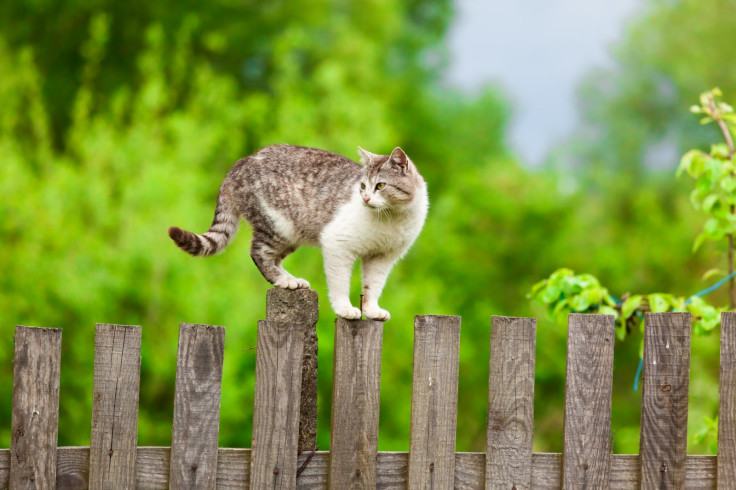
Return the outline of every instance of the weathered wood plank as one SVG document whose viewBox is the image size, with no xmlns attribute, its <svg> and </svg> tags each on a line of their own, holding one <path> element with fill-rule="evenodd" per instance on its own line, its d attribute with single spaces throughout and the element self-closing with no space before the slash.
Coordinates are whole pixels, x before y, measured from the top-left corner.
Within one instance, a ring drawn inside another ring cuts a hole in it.
<svg viewBox="0 0 736 490">
<path fill-rule="evenodd" d="M 279 288 L 274 288 L 267 291 L 266 319 L 276 321 L 304 325 L 304 331 L 301 390 L 299 433 L 298 450 L 303 451 L 310 451 L 314 449 L 316 442 L 318 408 L 317 404 L 318 354 L 318 342 L 316 328 L 319 313 L 318 304 L 318 295 L 316 291 L 304 289 L 291 290 Z"/>
<path fill-rule="evenodd" d="M 159 489 L 168 488 L 170 447 L 138 447 L 136 489 Z M 217 488 L 236 488 L 248 490 L 249 486 L 250 449 L 219 448 L 218 456 Z M 382 490 L 391 489 L 406 489 L 408 482 L 408 452 L 379 452 L 377 456 L 377 488 Z M 485 487 L 485 453 L 456 453 L 455 488 L 476 490 Z M 561 489 L 562 454 L 556 453 L 533 453 L 532 458 L 532 488 L 537 489 Z M 686 473 L 684 489 L 716 489 L 717 461 L 716 456 L 689 455 L 686 460 Z M 611 489 L 639 489 L 640 479 L 640 455 L 627 455 L 613 454 L 611 461 Z M 57 451 L 57 475 L 63 480 L 68 473 L 71 480 L 89 472 L 89 447 L 60 447 Z M 328 488 L 327 481 L 329 461 L 329 451 L 320 451 L 315 453 L 297 480 L 297 488 L 301 490 L 323 490 Z M 8 489 L 9 479 L 10 450 L 0 448 L 0 489 Z M 297 460 L 300 467 L 310 455 L 302 452 Z"/>
<path fill-rule="evenodd" d="M 135 487 L 140 370 L 141 326 L 97 324 L 96 328 L 91 439 L 90 444 L 90 463 L 89 486 L 93 489 L 129 489 Z"/>
<path fill-rule="evenodd" d="M 721 317 L 720 373 L 719 390 L 719 417 L 718 440 L 718 479 L 723 489 L 730 485 L 736 488 L 736 312 L 722 312 Z"/>
<path fill-rule="evenodd" d="M 138 447 L 136 462 L 136 489 L 151 490 L 169 488 L 171 452 L 171 447 L 160 447 L 148 446 L 146 447 Z"/>
<path fill-rule="evenodd" d="M 175 394 L 175 399 L 170 470 L 170 484 L 172 488 L 191 488 L 214 489 L 216 484 L 217 454 L 220 408 L 222 371 L 224 351 L 225 328 L 220 326 L 200 325 L 182 323 L 180 327 Z"/>
<path fill-rule="evenodd" d="M 56 490 L 75 490 L 91 488 L 89 482 L 89 471 L 90 449 L 86 447 L 82 448 L 68 447 L 59 447 L 57 450 L 57 467 Z"/>
<path fill-rule="evenodd" d="M 568 318 L 568 328 L 564 428 L 563 463 L 563 488 L 609 488 L 611 445 L 611 413 L 615 332 L 614 327 L 615 315 L 570 314 Z"/>
<path fill-rule="evenodd" d="M 409 488 L 417 488 L 452 489 L 454 484 L 459 359 L 461 317 L 457 316 L 431 316 L 415 316 L 415 325 L 409 463 Z"/>
<path fill-rule="evenodd" d="M 647 313 L 645 317 L 641 427 L 640 441 L 642 489 L 684 488 L 686 475 L 685 464 L 686 459 L 690 348 L 690 313 Z"/>
<path fill-rule="evenodd" d="M 261 489 L 286 489 L 295 488 L 296 483 L 298 430 L 299 426 L 299 407 L 302 376 L 303 325 L 272 321 L 259 321 L 257 343 L 256 372 L 251 471 L 251 487 Z"/>
<path fill-rule="evenodd" d="M 16 326 L 15 334 L 14 368 L 10 447 L 11 455 L 9 480 L 11 488 L 18 489 L 53 488 L 56 482 L 56 454 L 58 422 L 61 346 L 62 329 Z"/>
<path fill-rule="evenodd" d="M 338 317 L 335 326 L 334 361 L 331 431 L 331 457 L 329 473 L 330 489 L 361 488 L 376 488 L 376 462 L 378 431 L 383 321 L 358 320 L 350 321 Z"/>
<path fill-rule="evenodd" d="M 530 489 L 532 484 L 532 447 L 533 437 L 536 319 L 493 316 L 491 322 L 489 393 L 489 402 L 487 426 L 487 454 L 485 470 L 485 489 Z"/>
</svg>

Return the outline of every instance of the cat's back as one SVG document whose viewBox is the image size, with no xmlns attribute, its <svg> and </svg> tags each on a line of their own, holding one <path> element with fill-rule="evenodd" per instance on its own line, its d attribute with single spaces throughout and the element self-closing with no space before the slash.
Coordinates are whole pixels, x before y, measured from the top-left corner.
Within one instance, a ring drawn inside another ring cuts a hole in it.
<svg viewBox="0 0 736 490">
<path fill-rule="evenodd" d="M 240 202 L 242 214 L 251 222 L 258 217 L 253 214 L 264 211 L 272 216 L 283 217 L 295 226 L 294 234 L 298 241 L 315 242 L 322 228 L 331 220 L 339 206 L 347 202 L 353 192 L 357 192 L 357 186 L 361 176 L 361 165 L 339 154 L 319 149 L 291 145 L 279 144 L 266 147 L 234 164 L 222 187 Z"/>
</svg>

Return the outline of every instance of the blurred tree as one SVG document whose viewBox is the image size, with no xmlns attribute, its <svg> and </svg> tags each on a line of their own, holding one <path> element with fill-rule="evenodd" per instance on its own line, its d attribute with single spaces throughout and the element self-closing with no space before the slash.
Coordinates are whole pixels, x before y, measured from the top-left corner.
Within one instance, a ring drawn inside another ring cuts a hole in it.
<svg viewBox="0 0 736 490">
<path fill-rule="evenodd" d="M 169 0 L 159 2 L 106 0 L 68 2 L 8 0 L 0 4 L 0 31 L 12 50 L 31 46 L 39 72 L 42 91 L 51 122 L 54 145 L 60 149 L 70 122 L 71 104 L 83 82 L 82 72 L 89 59 L 88 27 L 93 18 L 103 15 L 108 22 L 104 56 L 100 57 L 95 78 L 96 104 L 104 104 L 121 86 L 136 90 L 145 82 L 136 66 L 147 45 L 144 34 L 150 25 L 160 26 L 165 69 L 177 69 L 176 50 L 184 41 L 189 47 L 188 63 L 205 62 L 214 72 L 227 75 L 236 80 L 240 96 L 248 89 L 270 93 L 285 68 L 285 56 L 290 57 L 290 69 L 308 79 L 316 73 L 325 56 L 346 61 L 358 81 L 365 75 L 381 76 L 388 80 L 409 79 L 421 83 L 436 69 L 426 60 L 442 58 L 430 51 L 442 38 L 450 19 L 451 5 L 450 0 L 370 0 L 359 3 L 340 0 L 273 1 L 266 3 L 250 0 L 235 2 L 227 0 L 174 2 Z M 190 79 L 187 67 L 178 65 L 183 82 Z"/>
<path fill-rule="evenodd" d="M 716 86 L 728 93 L 736 92 L 736 69 L 728 61 L 732 55 L 732 47 L 736 42 L 736 17 L 731 14 L 736 7 L 735 0 L 682 0 L 677 2 L 655 1 L 650 3 L 648 13 L 632 23 L 625 41 L 614 50 L 617 66 L 613 69 L 600 70 L 589 77 L 581 91 L 587 129 L 582 130 L 573 159 L 576 167 L 600 173 L 612 173 L 628 182 L 635 182 L 646 168 L 675 168 L 681 154 L 691 147 L 706 148 L 711 140 L 718 137 L 717 128 L 700 126 L 685 109 L 705 90 Z M 568 159 L 571 152 L 562 152 Z"/>
</svg>

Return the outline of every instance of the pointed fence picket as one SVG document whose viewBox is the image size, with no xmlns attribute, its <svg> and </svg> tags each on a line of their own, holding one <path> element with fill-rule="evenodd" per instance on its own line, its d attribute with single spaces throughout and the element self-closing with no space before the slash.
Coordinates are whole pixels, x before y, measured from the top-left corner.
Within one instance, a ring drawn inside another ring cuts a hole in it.
<svg viewBox="0 0 736 490">
<path fill-rule="evenodd" d="M 489 394 L 486 453 L 455 452 L 461 318 L 448 316 L 416 316 L 409 452 L 377 452 L 383 323 L 374 321 L 336 320 L 330 451 L 317 451 L 314 445 L 316 434 L 316 345 L 317 298 L 315 292 L 271 290 L 267 300 L 267 319 L 259 322 L 252 449 L 218 449 L 220 398 L 225 336 L 225 327 L 182 324 L 180 330 L 171 447 L 137 447 L 137 420 L 140 374 L 141 326 L 98 324 L 96 331 L 91 442 L 90 447 L 56 447 L 62 330 L 18 326 L 15 333 L 14 380 L 10 449 L 0 449 L 0 489 L 51 488 L 126 489 L 130 488 L 311 489 L 374 488 L 444 489 L 635 488 L 736 488 L 736 313 L 722 314 L 719 438 L 717 456 L 686 455 L 691 316 L 679 312 L 645 315 L 644 371 L 640 456 L 611 453 L 611 412 L 614 335 L 613 316 L 576 314 L 569 317 L 565 396 L 563 453 L 532 453 L 536 319 L 492 316 L 490 336 Z"/>
</svg>

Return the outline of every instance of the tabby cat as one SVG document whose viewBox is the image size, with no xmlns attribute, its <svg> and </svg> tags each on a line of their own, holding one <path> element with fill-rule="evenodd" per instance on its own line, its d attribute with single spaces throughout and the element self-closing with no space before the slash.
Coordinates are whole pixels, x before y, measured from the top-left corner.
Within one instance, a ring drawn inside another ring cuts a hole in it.
<svg viewBox="0 0 736 490">
<path fill-rule="evenodd" d="M 286 145 L 273 145 L 235 163 L 220 187 L 213 223 L 207 232 L 200 235 L 174 227 L 169 228 L 169 235 L 181 249 L 195 256 L 209 256 L 222 251 L 232 239 L 238 227 L 241 216 L 251 223 L 254 230 L 250 254 L 264 278 L 277 287 L 293 289 L 310 287 L 306 280 L 294 277 L 282 267 L 282 260 L 302 244 L 320 246 L 322 250 L 331 306 L 338 316 L 349 319 L 360 319 L 362 310 L 351 305 L 349 297 L 350 277 L 353 264 L 359 256 L 362 260 L 363 313 L 367 319 L 389 320 L 389 312 L 379 307 L 378 300 L 390 271 L 396 261 L 404 255 L 420 233 L 428 210 L 428 196 L 425 182 L 414 164 L 400 148 L 395 148 L 389 156 L 373 154 L 359 147 L 362 165 L 337 154 L 317 149 Z"/>
</svg>

